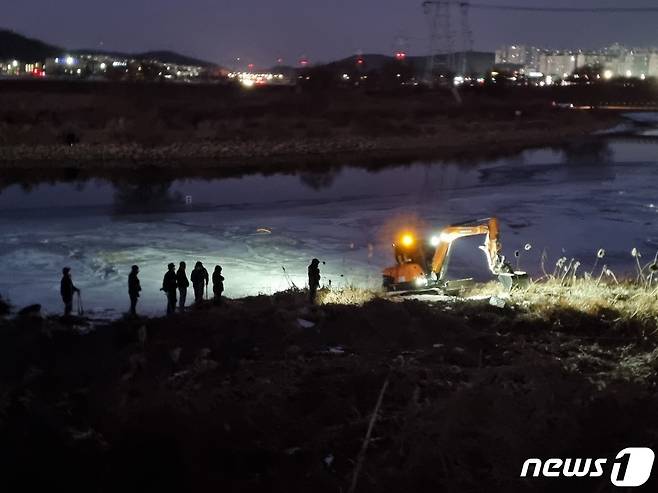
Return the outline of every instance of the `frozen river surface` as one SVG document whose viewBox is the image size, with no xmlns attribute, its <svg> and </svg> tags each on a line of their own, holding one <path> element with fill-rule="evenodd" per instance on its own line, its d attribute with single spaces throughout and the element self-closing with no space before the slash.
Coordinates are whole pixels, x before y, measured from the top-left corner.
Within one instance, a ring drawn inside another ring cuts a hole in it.
<svg viewBox="0 0 658 493">
<path fill-rule="evenodd" d="M 333 286 L 353 285 L 376 288 L 381 283 L 380 270 L 392 262 L 391 242 L 400 227 L 417 222 L 425 224 L 431 233 L 450 223 L 495 215 L 501 219 L 504 252 L 513 260 L 513 252 L 529 242 L 533 249 L 522 256 L 521 267 L 538 275 L 542 249 L 547 251 L 550 269 L 560 255 L 577 258 L 590 270 L 597 249 L 606 248 L 606 263 L 617 273 L 632 272 L 631 248 L 637 247 L 648 260 L 658 249 L 658 144 L 611 138 L 607 143 L 574 144 L 565 149 L 528 151 L 517 157 L 469 164 L 419 163 L 373 172 L 347 167 L 325 174 L 250 176 L 238 179 L 197 180 L 119 185 L 101 181 L 36 185 L 28 189 L 13 185 L 0 191 L 0 261 L 3 267 L 0 293 L 18 307 L 40 302 L 48 313 L 60 312 L 59 281 L 62 266 L 71 266 L 75 283 L 82 289 L 85 308 L 101 317 L 117 317 L 127 310 L 127 277 L 131 264 L 140 265 L 143 293 L 140 303 L 141 313 L 154 314 L 163 312 L 165 300 L 159 289 L 167 262 L 187 261 L 189 271 L 196 260 L 202 260 L 210 272 L 217 263 L 223 265 L 227 297 L 276 292 L 289 287 L 289 281 L 304 287 L 306 267 L 312 257 L 321 258 L 324 282 L 331 280 Z M 484 256 L 475 247 L 482 239 L 456 243 L 452 275 L 487 279 Z"/>
</svg>

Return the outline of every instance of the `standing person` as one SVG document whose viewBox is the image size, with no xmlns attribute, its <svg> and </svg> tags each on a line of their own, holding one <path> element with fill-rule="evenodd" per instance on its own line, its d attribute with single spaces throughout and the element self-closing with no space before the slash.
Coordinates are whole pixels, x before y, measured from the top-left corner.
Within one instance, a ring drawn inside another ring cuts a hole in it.
<svg viewBox="0 0 658 493">
<path fill-rule="evenodd" d="M 175 268 L 175 264 L 171 263 L 168 266 L 168 270 L 165 274 L 163 280 L 163 284 L 161 290 L 165 292 L 167 296 L 167 315 L 171 315 L 175 312 L 176 306 L 177 296 L 176 298 L 177 282 Z"/>
<path fill-rule="evenodd" d="M 321 279 L 319 267 L 319 261 L 317 258 L 313 258 L 311 263 L 308 267 L 308 274 L 309 296 L 309 302 L 314 305 L 316 296 L 317 290 L 320 284 L 320 279 Z"/>
<path fill-rule="evenodd" d="M 179 308 L 181 312 L 184 311 L 186 299 L 187 289 L 189 286 L 189 282 L 188 278 L 186 274 L 186 262 L 180 262 L 178 270 L 176 273 L 177 282 L 179 294 Z"/>
<path fill-rule="evenodd" d="M 193 285 L 195 296 L 195 302 L 199 303 L 203 300 L 204 288 L 208 286 L 209 280 L 209 275 L 207 271 L 201 261 L 197 261 L 194 269 L 191 274 L 191 280 Z"/>
<path fill-rule="evenodd" d="M 60 293 L 65 306 L 64 316 L 68 318 L 71 314 L 73 305 L 73 295 L 75 292 L 80 293 L 80 289 L 77 288 L 73 283 L 71 275 L 71 271 L 70 267 L 65 267 L 62 271 L 63 276 L 61 280 L 60 287 Z"/>
<path fill-rule="evenodd" d="M 223 285 L 224 278 L 222 275 L 222 267 L 218 265 L 215 268 L 212 276 L 213 288 L 213 292 L 216 302 L 221 303 L 221 297 L 224 290 L 224 283 Z"/>
<path fill-rule="evenodd" d="M 130 315 L 134 317 L 137 316 L 136 311 L 136 307 L 139 296 L 140 296 L 141 286 L 140 282 L 138 278 L 139 268 L 136 264 L 131 267 L 131 271 L 128 277 L 128 289 L 130 301 Z"/>
</svg>

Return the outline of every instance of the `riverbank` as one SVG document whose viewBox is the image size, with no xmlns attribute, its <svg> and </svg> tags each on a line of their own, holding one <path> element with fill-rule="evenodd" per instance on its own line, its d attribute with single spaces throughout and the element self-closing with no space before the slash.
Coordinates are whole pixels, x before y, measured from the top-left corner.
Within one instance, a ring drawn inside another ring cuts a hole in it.
<svg viewBox="0 0 658 493">
<path fill-rule="evenodd" d="M 656 395 L 656 303 L 650 294 L 632 286 L 598 288 L 597 292 L 553 284 L 507 300 L 504 307 L 490 305 L 489 299 L 432 301 L 349 298 L 359 303 L 307 306 L 304 293 L 291 292 L 228 301 L 222 306 L 207 305 L 173 318 L 122 320 L 85 334 L 52 318 L 26 317 L 1 322 L 0 339 L 0 455 L 8 473 L 5 481 L 19 479 L 26 490 L 54 485 L 71 490 L 117 491 L 128 487 L 162 491 L 348 491 L 375 407 L 378 411 L 358 478 L 358 491 L 554 491 L 556 479 L 519 478 L 522 463 L 529 457 L 612 457 L 625 446 L 656 446 L 658 399 Z M 600 491 L 605 478 L 579 479 L 580 491 Z"/>
<path fill-rule="evenodd" d="M 0 169 L 4 173 L 3 181 L 63 180 L 100 177 L 116 180 L 130 179 L 141 173 L 163 179 L 190 177 L 222 178 L 255 173 L 271 174 L 276 173 L 321 172 L 340 167 L 341 163 L 369 169 L 379 169 L 393 164 L 397 165 L 422 160 L 471 162 L 475 160 L 511 156 L 531 148 L 556 147 L 583 139 L 595 139 L 592 133 L 610 128 L 620 121 L 609 113 L 601 118 L 580 113 L 577 117 L 569 117 L 565 123 L 561 114 L 528 122 L 522 119 L 511 124 L 475 124 L 467 130 L 456 130 L 448 126 L 434 137 L 354 137 L 314 138 L 276 142 L 180 143 L 157 147 L 147 147 L 137 144 L 89 144 L 42 146 L 0 146 Z"/>
<path fill-rule="evenodd" d="M 0 168 L 5 176 L 29 181 L 35 175 L 56 179 L 99 176 L 111 178 L 131 177 L 136 173 L 163 173 L 169 178 L 185 176 L 232 176 L 248 173 L 319 171 L 342 164 L 376 167 L 420 160 L 468 160 L 516 153 L 531 147 L 559 146 L 612 126 L 620 120 L 617 113 L 560 109 L 543 100 L 500 100 L 479 94 L 465 94 L 463 105 L 458 106 L 445 93 L 407 92 L 393 95 L 346 92 L 311 94 L 288 92 L 237 93 L 226 88 L 188 88 L 171 95 L 171 89 L 154 86 L 152 95 L 142 86 L 129 86 L 96 94 L 91 86 L 65 93 L 43 90 L 36 99 L 34 93 L 17 91 L 13 96 L 25 99 L 21 113 L 8 109 L 0 110 Z"/>
</svg>

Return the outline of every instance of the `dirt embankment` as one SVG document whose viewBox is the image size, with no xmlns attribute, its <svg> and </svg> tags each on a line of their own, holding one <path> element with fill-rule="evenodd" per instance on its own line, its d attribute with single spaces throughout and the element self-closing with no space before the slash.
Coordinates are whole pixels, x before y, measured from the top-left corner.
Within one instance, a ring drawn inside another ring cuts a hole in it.
<svg viewBox="0 0 658 493">
<path fill-rule="evenodd" d="M 617 118 L 609 114 L 555 110 L 546 99 L 498 99 L 477 93 L 464 95 L 464 104 L 458 107 L 448 94 L 441 92 L 406 91 L 390 94 L 341 91 L 298 93 L 291 89 L 246 91 L 217 86 L 168 86 L 89 84 L 7 86 L 0 96 L 0 165 L 4 172 L 63 171 L 95 174 L 128 173 L 147 165 L 173 173 L 185 162 L 187 173 L 217 172 L 222 173 L 293 170 L 345 163 L 366 164 L 407 161 L 420 158 L 437 159 L 475 158 L 491 154 L 512 153 L 531 146 L 559 145 L 565 140 L 586 135 L 611 125 Z"/>
<path fill-rule="evenodd" d="M 610 457 L 626 446 L 658 446 L 658 397 L 655 391 L 658 355 L 648 326 L 609 310 L 587 312 L 557 306 L 538 315 L 519 306 L 496 308 L 485 301 L 448 304 L 374 299 L 363 306 L 327 305 L 308 309 L 303 294 L 284 293 L 269 297 L 255 297 L 202 308 L 167 319 L 121 321 L 81 336 L 54 321 L 31 317 L 2 323 L 0 338 L 0 462 L 5 470 L 3 481 L 19 480 L 26 490 L 64 486 L 69 491 L 307 491 L 348 491 L 370 419 L 382 388 L 387 383 L 355 491 L 365 492 L 436 491 L 556 491 L 556 480 L 519 479 L 521 464 L 529 457 Z M 608 478 L 578 479 L 578 491 L 612 491 Z"/>
</svg>

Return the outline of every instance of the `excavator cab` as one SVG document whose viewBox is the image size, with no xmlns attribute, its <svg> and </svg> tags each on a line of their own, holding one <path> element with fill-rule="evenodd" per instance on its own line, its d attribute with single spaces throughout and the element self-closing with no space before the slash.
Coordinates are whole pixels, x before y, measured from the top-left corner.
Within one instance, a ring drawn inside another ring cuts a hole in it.
<svg viewBox="0 0 658 493">
<path fill-rule="evenodd" d="M 431 260 L 432 250 L 420 241 L 416 235 L 410 232 L 404 232 L 393 246 L 394 254 L 396 265 L 384 270 L 383 275 L 383 285 L 385 289 L 391 291 L 420 289 L 428 287 L 431 283 L 426 274 L 431 264 Z"/>
<path fill-rule="evenodd" d="M 522 287 L 528 284 L 528 275 L 523 272 L 515 272 L 502 254 L 502 249 L 499 239 L 499 226 L 497 218 L 489 218 L 452 225 L 442 230 L 440 234 L 433 237 L 425 244 L 409 232 L 402 234 L 398 242 L 393 245 L 396 262 L 394 266 L 384 269 L 383 274 L 383 287 L 389 291 L 401 291 L 438 288 L 445 292 L 459 291 L 466 281 L 446 281 L 450 255 L 454 241 L 465 236 L 485 235 L 485 242 L 480 248 L 485 254 L 490 272 L 497 277 L 506 290 Z"/>
</svg>

